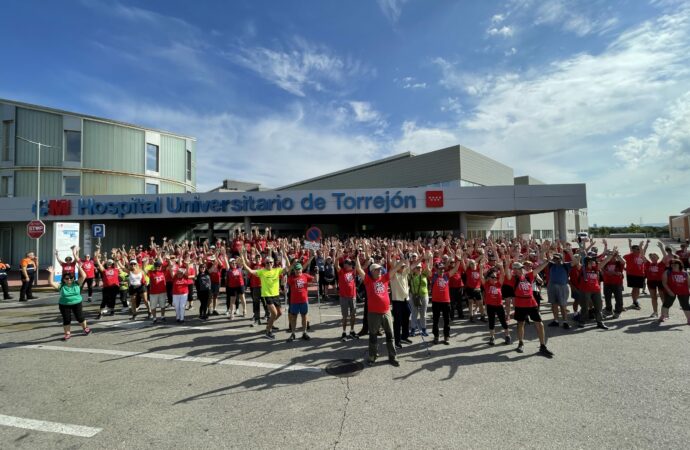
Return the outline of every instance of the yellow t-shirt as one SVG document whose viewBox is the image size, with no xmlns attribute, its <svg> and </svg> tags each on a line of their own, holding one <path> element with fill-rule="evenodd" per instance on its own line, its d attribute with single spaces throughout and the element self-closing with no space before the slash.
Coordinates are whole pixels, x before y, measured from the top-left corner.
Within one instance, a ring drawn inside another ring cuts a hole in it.
<svg viewBox="0 0 690 450">
<path fill-rule="evenodd" d="M 261 282 L 261 297 L 277 297 L 280 293 L 280 278 L 283 268 L 274 268 L 272 269 L 261 269 L 256 272 L 256 276 L 260 278 Z"/>
</svg>

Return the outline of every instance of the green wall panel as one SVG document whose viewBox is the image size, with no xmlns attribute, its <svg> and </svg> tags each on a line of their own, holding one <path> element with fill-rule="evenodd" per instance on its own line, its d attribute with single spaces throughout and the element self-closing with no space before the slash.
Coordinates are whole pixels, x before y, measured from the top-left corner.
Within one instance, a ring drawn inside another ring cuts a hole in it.
<svg viewBox="0 0 690 450">
<path fill-rule="evenodd" d="M 162 181 L 161 180 L 159 187 L 159 194 L 183 193 L 185 193 L 185 189 L 183 186 L 175 184 Z"/>
<path fill-rule="evenodd" d="M 160 177 L 166 178 L 182 182 L 185 182 L 186 172 L 186 140 L 162 134 L 160 135 Z"/>
<path fill-rule="evenodd" d="M 87 173 L 83 173 L 82 178 L 82 195 L 119 195 L 139 193 L 144 193 L 144 179 L 136 177 Z"/>
<path fill-rule="evenodd" d="M 16 136 L 52 146 L 57 148 L 44 148 L 41 152 L 41 166 L 61 166 L 63 158 L 63 131 L 62 116 L 55 114 L 21 108 L 16 108 Z M 37 166 L 37 145 L 31 144 L 16 138 L 16 144 L 15 165 L 20 166 Z"/>
<path fill-rule="evenodd" d="M 23 197 L 25 196 L 32 197 L 36 196 L 36 187 L 37 181 L 35 171 L 16 171 L 14 177 L 15 184 L 14 191 L 14 197 Z M 58 171 L 47 171 L 41 170 L 41 195 L 46 196 L 62 196 L 62 172 Z"/>
<path fill-rule="evenodd" d="M 83 168 L 90 168 L 144 174 L 145 135 L 144 131 L 131 128 L 87 120 L 83 121 Z"/>
</svg>

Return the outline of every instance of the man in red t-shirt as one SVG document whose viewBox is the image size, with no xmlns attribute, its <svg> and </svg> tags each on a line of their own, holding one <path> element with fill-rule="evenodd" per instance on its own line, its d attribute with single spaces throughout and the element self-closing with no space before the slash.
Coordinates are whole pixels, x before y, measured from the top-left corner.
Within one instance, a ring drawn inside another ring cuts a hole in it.
<svg viewBox="0 0 690 450">
<path fill-rule="evenodd" d="M 157 323 L 158 321 L 156 314 L 157 309 L 160 309 L 161 315 L 161 321 L 165 322 L 165 310 L 167 302 L 166 277 L 165 272 L 162 268 L 162 263 L 159 259 L 154 262 L 154 268 L 148 272 L 149 282 L 149 300 L 152 311 L 153 323 Z"/>
<path fill-rule="evenodd" d="M 632 245 L 629 238 L 630 252 L 624 256 L 626 273 L 627 285 L 631 290 L 631 296 L 633 303 L 631 308 L 637 310 L 641 309 L 638 300 L 640 294 L 640 290 L 645 287 L 645 255 L 647 247 L 646 245 L 643 250 L 639 245 Z M 647 245 L 650 243 L 647 240 Z"/>
<path fill-rule="evenodd" d="M 545 346 L 545 333 L 538 305 L 532 293 L 532 285 L 534 282 L 534 273 L 528 273 L 524 266 L 520 262 L 516 262 L 511 266 L 515 274 L 514 279 L 514 317 L 517 323 L 518 346 L 516 350 L 519 354 L 524 352 L 524 330 L 526 317 L 529 317 L 534 324 L 537 332 L 540 343 L 539 353 L 544 356 L 551 358 L 554 354 Z"/>
<path fill-rule="evenodd" d="M 307 341 L 311 337 L 307 334 L 308 312 L 308 284 L 316 279 L 312 276 L 302 272 L 303 268 L 302 264 L 298 262 L 293 267 L 292 274 L 288 277 L 288 281 L 290 296 L 290 302 L 288 311 L 291 334 L 286 342 L 291 342 L 295 340 L 295 334 L 297 315 L 301 315 L 301 321 L 303 330 L 302 339 Z"/>
<path fill-rule="evenodd" d="M 606 265 L 602 265 L 602 269 L 604 286 L 605 313 L 610 316 L 612 313 L 614 318 L 618 318 L 623 309 L 623 274 L 625 266 L 625 260 L 615 251 L 612 258 Z M 612 306 L 612 295 L 615 300 L 615 310 Z"/>
<path fill-rule="evenodd" d="M 343 268 L 340 267 L 340 258 L 336 257 L 335 262 L 335 268 L 338 279 L 338 287 L 342 319 L 342 328 L 341 341 L 346 341 L 348 337 L 346 333 L 348 318 L 350 322 L 350 339 L 358 339 L 359 337 L 354 330 L 356 318 L 356 273 L 353 269 L 353 262 L 349 259 L 343 261 Z"/>
<path fill-rule="evenodd" d="M 369 336 L 369 354 L 367 364 L 370 366 L 375 363 L 377 355 L 377 331 L 382 325 L 386 336 L 386 341 L 388 353 L 389 363 L 395 367 L 399 366 L 394 345 L 393 336 L 393 322 L 390 310 L 389 284 L 390 280 L 389 271 L 382 275 L 382 266 L 378 264 L 370 264 L 368 267 L 369 274 L 364 271 L 358 258 L 356 258 L 356 271 L 364 280 L 364 285 L 367 293 L 368 311 L 367 318 L 370 331 Z M 392 271 L 397 271 L 399 262 L 397 263 Z"/>
</svg>

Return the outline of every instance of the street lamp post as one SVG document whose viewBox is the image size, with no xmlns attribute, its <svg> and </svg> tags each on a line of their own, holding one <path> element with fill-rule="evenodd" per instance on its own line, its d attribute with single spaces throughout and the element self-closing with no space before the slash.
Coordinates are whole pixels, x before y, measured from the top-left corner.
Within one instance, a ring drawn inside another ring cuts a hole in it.
<svg viewBox="0 0 690 450">
<path fill-rule="evenodd" d="M 37 145 L 37 189 L 36 212 L 36 221 L 40 220 L 40 179 L 41 157 L 41 148 L 52 148 L 57 149 L 61 148 L 30 140 L 20 136 L 16 136 L 16 138 L 31 144 Z M 39 266 L 40 242 L 40 238 L 36 238 L 36 243 L 36 269 L 35 284 L 38 285 L 40 271 Z"/>
</svg>

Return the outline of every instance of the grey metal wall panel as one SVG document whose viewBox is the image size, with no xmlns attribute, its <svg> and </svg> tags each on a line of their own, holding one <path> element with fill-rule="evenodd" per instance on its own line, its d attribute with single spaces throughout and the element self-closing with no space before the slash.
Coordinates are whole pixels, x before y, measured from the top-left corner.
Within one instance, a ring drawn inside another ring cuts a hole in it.
<svg viewBox="0 0 690 450">
<path fill-rule="evenodd" d="M 117 195 L 137 193 L 143 193 L 145 180 L 142 178 L 127 176 L 110 175 L 86 172 L 82 174 L 82 195 Z"/>
<path fill-rule="evenodd" d="M 481 154 L 464 147 L 460 146 L 460 174 L 462 179 L 467 181 L 485 186 L 495 186 L 514 185 L 514 180 L 513 169 Z"/>
<path fill-rule="evenodd" d="M 62 165 L 63 155 L 63 131 L 62 116 L 23 108 L 17 108 L 16 123 L 16 136 L 21 137 L 55 147 L 42 149 L 41 156 L 41 166 L 49 166 L 58 167 Z M 37 166 L 37 146 L 16 138 L 15 146 L 16 150 L 14 163 L 18 166 Z"/>
<path fill-rule="evenodd" d="M 89 168 L 143 174 L 144 170 L 145 154 L 144 131 L 131 128 L 88 120 L 84 120 L 84 129 L 82 138 L 83 144 L 83 168 Z"/>
<path fill-rule="evenodd" d="M 160 177 L 170 179 L 182 182 L 186 182 L 186 140 L 162 134 L 160 135 Z"/>
<path fill-rule="evenodd" d="M 425 186 L 443 181 L 455 181 L 460 179 L 460 165 L 459 146 L 449 147 L 449 148 L 412 157 L 400 159 L 331 176 L 313 181 L 290 186 L 287 190 L 310 189 L 347 189 L 370 188 L 405 187 Z"/>
<path fill-rule="evenodd" d="M 159 194 L 164 194 L 185 193 L 185 189 L 184 186 L 172 183 L 164 182 L 166 181 L 161 181 L 159 185 Z"/>
</svg>

